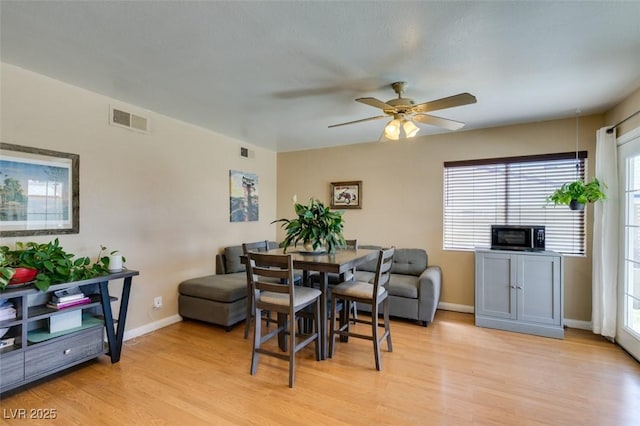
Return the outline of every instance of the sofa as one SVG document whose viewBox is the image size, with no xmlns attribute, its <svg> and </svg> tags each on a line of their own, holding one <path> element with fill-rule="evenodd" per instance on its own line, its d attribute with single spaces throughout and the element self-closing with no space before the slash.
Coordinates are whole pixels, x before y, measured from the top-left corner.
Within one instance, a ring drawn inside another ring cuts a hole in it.
<svg viewBox="0 0 640 426">
<path fill-rule="evenodd" d="M 442 281 L 442 272 L 440 266 L 428 265 L 428 256 L 426 250 L 414 248 L 396 248 L 392 266 L 390 280 L 388 284 L 390 316 L 416 320 L 425 327 L 434 320 L 440 297 Z M 376 261 L 371 261 L 359 266 L 355 274 L 356 281 L 373 282 L 376 270 Z M 370 245 L 360 245 L 359 248 L 368 249 L 380 249 L 380 246 Z M 359 304 L 357 309 L 370 312 L 370 306 Z"/>
<path fill-rule="evenodd" d="M 245 265 L 241 261 L 243 250 L 241 245 L 225 247 L 222 253 L 216 255 L 216 274 L 204 276 L 186 280 L 179 284 L 178 288 L 179 294 L 178 302 L 179 306 L 179 314 L 184 318 L 193 319 L 223 326 L 228 331 L 236 324 L 245 320 L 246 316 L 247 290 L 247 278 Z M 277 242 L 269 241 L 269 248 L 278 248 Z"/>
<path fill-rule="evenodd" d="M 179 284 L 179 314 L 184 318 L 193 319 L 223 326 L 227 331 L 246 318 L 247 288 L 246 268 L 240 259 L 243 254 L 242 245 L 224 247 L 222 253 L 216 255 L 216 274 L 186 280 Z M 396 248 L 388 289 L 390 297 L 390 316 L 419 321 L 424 326 L 433 321 L 440 297 L 442 275 L 440 267 L 428 264 L 427 252 L 422 249 Z M 371 261 L 359 266 L 355 273 L 355 280 L 372 282 L 376 269 L 376 261 Z M 381 246 L 369 245 L 362 245 L 358 248 L 379 250 Z M 370 307 L 360 304 L 358 310 L 370 311 Z M 278 248 L 278 243 L 270 240 L 269 248 Z"/>
</svg>

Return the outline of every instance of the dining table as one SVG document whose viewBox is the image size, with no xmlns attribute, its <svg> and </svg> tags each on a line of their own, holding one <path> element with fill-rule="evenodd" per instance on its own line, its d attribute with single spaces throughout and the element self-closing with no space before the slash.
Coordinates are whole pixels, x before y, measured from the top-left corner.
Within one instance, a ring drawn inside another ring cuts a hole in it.
<svg viewBox="0 0 640 426">
<path fill-rule="evenodd" d="M 345 272 L 356 268 L 362 264 L 376 259 L 378 255 L 379 251 L 370 249 L 337 249 L 334 253 L 322 252 L 308 252 L 298 247 L 292 247 L 285 249 L 281 248 L 268 250 L 267 254 L 285 254 L 292 255 L 293 268 L 303 272 L 303 285 L 310 285 L 309 278 L 311 272 L 319 272 L 319 284 L 321 292 L 321 318 L 325 319 L 319 322 L 320 344 L 320 350 L 321 360 L 327 359 L 328 355 L 328 317 L 327 313 L 329 292 L 328 283 L 328 275 L 332 273 L 344 276 Z"/>
</svg>

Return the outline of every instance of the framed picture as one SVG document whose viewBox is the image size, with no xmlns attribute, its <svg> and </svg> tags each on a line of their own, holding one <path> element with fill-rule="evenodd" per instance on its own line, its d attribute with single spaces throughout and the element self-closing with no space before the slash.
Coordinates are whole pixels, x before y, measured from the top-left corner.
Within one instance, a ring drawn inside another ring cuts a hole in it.
<svg viewBox="0 0 640 426">
<path fill-rule="evenodd" d="M 347 182 L 331 182 L 331 208 L 338 209 L 362 209 L 362 181 L 351 181 Z"/>
<path fill-rule="evenodd" d="M 0 143 L 0 237 L 15 236 L 63 234 L 79 233 L 79 155 L 4 143 Z"/>
<path fill-rule="evenodd" d="M 238 222 L 259 221 L 259 203 L 258 176 L 252 173 L 230 170 L 230 222 Z"/>
</svg>

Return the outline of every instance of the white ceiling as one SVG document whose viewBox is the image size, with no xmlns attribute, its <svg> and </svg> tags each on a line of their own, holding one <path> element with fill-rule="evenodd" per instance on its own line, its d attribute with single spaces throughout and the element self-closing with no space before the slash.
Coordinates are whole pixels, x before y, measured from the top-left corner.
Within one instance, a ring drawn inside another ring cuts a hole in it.
<svg viewBox="0 0 640 426">
<path fill-rule="evenodd" d="M 137 1 L 35 2 L 1 1 L 0 60 L 272 150 L 285 151 L 376 141 L 387 120 L 378 120 L 329 129 L 328 125 L 380 115 L 380 110 L 354 101 L 357 97 L 375 97 L 383 101 L 396 97 L 388 84 L 400 80 L 409 82 L 405 95 L 419 103 L 468 91 L 479 99 L 476 104 L 437 111 L 436 115 L 468 123 L 463 130 L 573 116 L 606 111 L 640 86 L 640 2 L 556 2 L 445 2 L 357 1 L 219 2 Z M 443 132 L 436 128 L 422 125 L 420 135 Z"/>
</svg>

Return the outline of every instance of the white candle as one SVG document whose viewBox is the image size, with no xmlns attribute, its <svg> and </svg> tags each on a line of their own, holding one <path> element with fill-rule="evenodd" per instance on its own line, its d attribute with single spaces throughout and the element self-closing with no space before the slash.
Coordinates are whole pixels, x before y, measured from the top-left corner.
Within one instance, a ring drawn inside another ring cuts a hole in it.
<svg viewBox="0 0 640 426">
<path fill-rule="evenodd" d="M 123 268 L 123 262 L 122 255 L 110 255 L 109 258 L 109 262 L 108 271 L 111 272 L 120 272 Z"/>
</svg>

